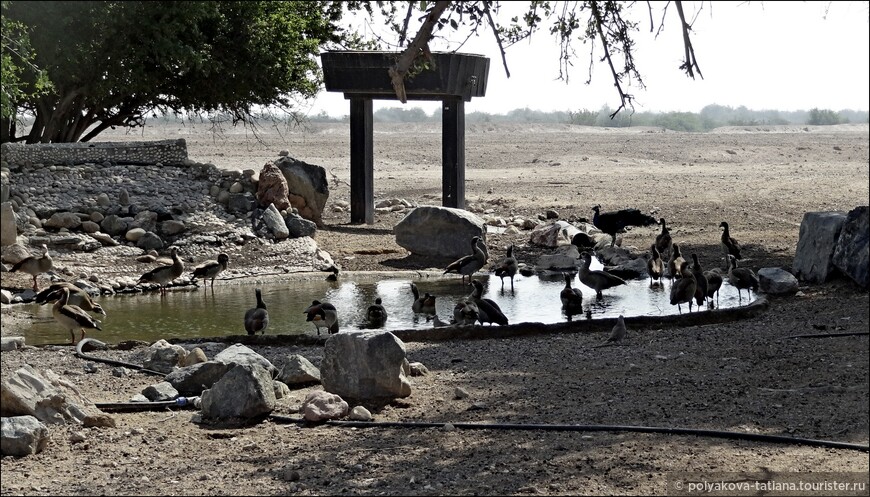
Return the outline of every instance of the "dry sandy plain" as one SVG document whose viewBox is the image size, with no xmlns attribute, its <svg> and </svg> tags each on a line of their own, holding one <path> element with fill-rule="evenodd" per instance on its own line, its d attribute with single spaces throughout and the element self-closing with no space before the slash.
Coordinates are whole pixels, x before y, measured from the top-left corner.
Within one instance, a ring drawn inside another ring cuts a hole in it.
<svg viewBox="0 0 870 497">
<path fill-rule="evenodd" d="M 1 495 L 170 495 L 211 494 L 234 495 L 551 495 L 680 494 L 693 482 L 750 482 L 767 476 L 780 484 L 868 478 L 868 456 L 866 451 L 683 435 L 600 431 L 503 430 L 509 424 L 563 424 L 659 426 L 780 435 L 868 445 L 868 341 L 866 336 L 812 339 L 788 338 L 799 334 L 868 331 L 868 293 L 844 277 L 818 285 L 802 285 L 798 296 L 772 298 L 768 310 L 755 319 L 702 326 L 631 328 L 624 346 L 593 348 L 604 339 L 601 333 L 555 333 L 518 338 L 406 343 L 409 359 L 427 365 L 431 375 L 413 378 L 413 395 L 374 410 L 375 420 L 450 423 L 494 423 L 494 429 L 473 429 L 307 426 L 270 420 L 249 426 L 215 426 L 191 422 L 192 411 L 114 414 L 118 428 L 86 429 L 52 425 L 50 445 L 34 457 L 2 459 Z M 720 257 L 718 224 L 725 219 L 745 248 L 747 267 L 791 267 L 803 213 L 810 211 L 848 210 L 868 203 L 868 125 L 725 128 L 702 134 L 674 133 L 652 128 L 620 130 L 532 124 L 482 125 L 467 125 L 467 203 L 503 216 L 533 216 L 553 208 L 563 217 L 591 217 L 591 205 L 601 204 L 606 211 L 631 206 L 667 219 L 675 240 L 707 262 Z M 258 138 L 239 129 L 211 135 L 207 126 L 152 126 L 133 136 L 105 135 L 102 140 L 186 138 L 191 159 L 233 169 L 257 169 L 286 149 L 295 158 L 324 166 L 331 175 L 331 200 L 349 200 L 349 137 L 345 125 L 313 125 L 303 130 L 263 129 Z M 375 199 L 403 198 L 422 204 L 440 204 L 440 125 L 375 125 Z M 440 268 L 448 261 L 408 256 L 391 235 L 400 214 L 378 215 L 374 225 L 349 225 L 349 214 L 329 211 L 315 240 L 348 271 Z M 94 402 L 121 402 L 156 380 L 140 373 L 117 379 L 106 366 L 91 374 L 83 374 L 83 362 L 67 347 L 2 353 L 3 375 L 26 363 L 67 374 L 70 381 Z M 509 243 L 516 243 L 519 260 L 531 263 L 543 250 L 528 246 L 528 233 L 489 236 L 492 258 L 500 257 Z M 301 353 L 317 364 L 322 354 L 318 347 L 261 347 L 254 349 L 277 362 L 289 353 Z M 655 228 L 627 232 L 622 245 L 642 251 L 655 238 Z M 293 416 L 310 387 L 279 401 L 276 415 Z M 256 258 L 236 254 L 234 264 L 256 266 Z M 457 386 L 471 394 L 463 400 L 453 397 Z M 127 352 L 109 351 L 107 357 L 126 358 Z"/>
</svg>

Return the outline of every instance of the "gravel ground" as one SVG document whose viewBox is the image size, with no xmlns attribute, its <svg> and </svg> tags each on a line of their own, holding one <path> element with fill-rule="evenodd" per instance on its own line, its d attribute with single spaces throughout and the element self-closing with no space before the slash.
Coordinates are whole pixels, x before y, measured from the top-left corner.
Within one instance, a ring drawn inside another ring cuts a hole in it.
<svg viewBox="0 0 870 497">
<path fill-rule="evenodd" d="M 596 348 L 606 335 L 581 329 L 515 338 L 406 342 L 409 360 L 424 363 L 431 374 L 414 378 L 411 397 L 371 407 L 376 422 L 489 423 L 493 429 L 308 426 L 290 422 L 311 386 L 280 400 L 273 419 L 245 426 L 198 424 L 189 410 L 114 414 L 116 429 L 51 425 L 51 442 L 41 454 L 18 459 L 3 457 L 0 494 L 54 495 L 357 494 L 414 495 L 483 495 L 674 494 L 684 491 L 689 481 L 754 480 L 765 475 L 779 481 L 868 478 L 867 451 L 683 435 L 604 431 L 504 430 L 512 424 L 636 425 L 720 430 L 829 440 L 868 445 L 868 337 L 789 338 L 800 334 L 868 331 L 868 293 L 841 276 L 823 285 L 802 285 L 798 296 L 771 298 L 768 310 L 755 319 L 698 326 L 631 327 L 624 345 Z M 704 134 L 674 133 L 651 129 L 618 131 L 535 125 L 470 125 L 467 137 L 467 199 L 470 208 L 530 217 L 554 208 L 562 218 L 591 217 L 591 206 L 599 203 L 607 210 L 633 206 L 667 220 L 676 241 L 711 265 L 720 260 L 717 225 L 724 219 L 745 248 L 748 267 L 790 267 L 804 211 L 849 210 L 868 201 L 868 126 L 731 128 Z M 187 138 L 191 158 L 226 168 L 259 168 L 284 148 L 294 157 L 326 167 L 334 176 L 330 200 L 348 200 L 347 129 L 336 125 L 253 139 L 232 132 L 216 139 L 188 127 L 150 127 L 133 139 Z M 440 131 L 439 127 L 375 125 L 375 199 L 404 198 L 420 204 L 440 204 Z M 441 269 L 449 261 L 411 256 L 396 244 L 391 231 L 401 214 L 379 214 L 374 225 L 349 225 L 348 214 L 328 211 L 315 241 L 348 271 Z M 157 380 L 137 372 L 118 379 L 105 364 L 88 374 L 70 347 L 44 347 L 2 353 L 3 377 L 24 364 L 61 373 L 93 402 L 122 402 Z M 488 240 L 494 260 L 513 242 L 520 262 L 532 262 L 543 250 L 528 245 L 528 231 L 515 235 L 491 235 Z M 251 345 L 279 366 L 288 354 L 301 354 L 318 365 L 321 347 Z M 251 243 L 232 255 L 234 271 L 257 270 L 259 253 Z M 628 231 L 622 245 L 640 252 L 655 238 L 655 228 Z M 27 326 L 27 316 L 3 305 L 3 336 Z M 23 287 L 28 282 L 3 272 L 2 287 Z M 137 351 L 110 350 L 98 354 L 124 360 Z M 457 387 L 469 392 L 467 398 L 456 398 Z M 93 260 L 94 271 L 110 261 Z"/>
</svg>

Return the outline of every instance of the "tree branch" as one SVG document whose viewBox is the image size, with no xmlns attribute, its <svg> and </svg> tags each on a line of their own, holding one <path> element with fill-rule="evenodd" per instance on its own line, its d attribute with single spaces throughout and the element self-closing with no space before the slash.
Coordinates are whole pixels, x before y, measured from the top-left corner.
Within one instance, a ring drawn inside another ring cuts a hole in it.
<svg viewBox="0 0 870 497">
<path fill-rule="evenodd" d="M 610 48 L 603 30 L 603 24 L 604 22 L 596 1 L 591 1 L 590 6 L 595 19 L 596 29 L 603 45 L 604 56 L 611 70 L 614 80 L 614 84 L 618 91 L 621 103 L 619 107 L 609 116 L 612 120 L 626 105 L 626 101 L 630 104 L 633 99 L 631 95 L 625 93 L 622 88 L 620 77 L 615 68 L 610 55 Z"/>
<path fill-rule="evenodd" d="M 431 38 L 434 27 L 443 12 L 449 5 L 450 1 L 437 1 L 430 11 L 414 39 L 404 51 L 399 55 L 396 64 L 389 68 L 389 75 L 398 99 L 403 103 L 407 103 L 407 98 L 404 86 L 404 78 L 414 61 L 421 53 L 428 53 L 428 42 Z"/>
<path fill-rule="evenodd" d="M 510 79 L 510 72 L 507 63 L 505 49 L 504 51 L 502 40 L 498 33 L 498 31 L 492 17 L 489 2 L 484 2 L 484 11 L 487 17 L 487 19 L 491 27 L 502 57 L 502 61 L 506 72 L 506 76 Z"/>
<path fill-rule="evenodd" d="M 694 79 L 693 67 L 697 72 L 698 74 L 703 80 L 703 76 L 696 60 L 690 37 L 691 25 L 686 22 L 684 13 L 681 1 L 676 1 L 675 4 L 681 23 L 681 28 L 683 36 L 685 56 L 685 59 L 683 63 L 679 68 L 685 72 Z"/>
</svg>

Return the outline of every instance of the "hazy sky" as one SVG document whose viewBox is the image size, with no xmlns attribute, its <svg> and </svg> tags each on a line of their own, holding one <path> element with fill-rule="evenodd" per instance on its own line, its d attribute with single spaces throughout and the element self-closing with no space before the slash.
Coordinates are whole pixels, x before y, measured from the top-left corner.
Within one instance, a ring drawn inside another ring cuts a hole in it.
<svg viewBox="0 0 870 497">
<path fill-rule="evenodd" d="M 691 79 L 678 69 L 683 52 L 678 16 L 672 3 L 669 7 L 664 31 L 656 38 L 649 28 L 649 17 L 644 3 L 636 3 L 629 12 L 640 21 L 635 60 L 646 85 L 645 91 L 634 86 L 623 89 L 635 96 L 635 110 L 657 112 L 675 111 L 698 112 L 709 103 L 737 107 L 742 105 L 754 110 L 773 109 L 787 111 L 813 108 L 870 110 L 870 39 L 868 2 L 705 2 L 693 26 L 695 53 L 704 78 Z M 521 43 L 507 49 L 507 61 L 512 77 L 506 78 L 499 51 L 490 32 L 470 40 L 458 51 L 484 55 L 491 58 L 486 96 L 473 98 L 466 106 L 466 112 L 504 113 L 517 108 L 528 108 L 542 111 L 591 109 L 596 111 L 606 105 L 615 109 L 619 102 L 609 69 L 604 63 L 595 63 L 591 85 L 586 85 L 589 58 L 587 45 L 577 44 L 578 56 L 570 70 L 568 84 L 558 80 L 558 43 L 545 30 L 537 33 L 530 42 Z M 341 93 L 329 93 L 324 91 L 311 103 L 310 114 L 316 114 L 323 110 L 334 117 L 349 114 L 349 103 Z M 374 109 L 392 106 L 421 107 L 429 114 L 441 105 L 437 102 L 410 101 L 404 105 L 397 101 L 374 100 Z M 498 19 L 507 19 L 529 2 L 504 2 Z M 432 50 L 453 50 L 459 43 L 449 45 L 439 40 L 431 45 Z M 700 3 L 684 2 L 687 16 L 692 16 Z M 364 29 L 390 37 L 386 28 L 368 26 Z M 658 22 L 663 2 L 653 2 Z"/>
</svg>

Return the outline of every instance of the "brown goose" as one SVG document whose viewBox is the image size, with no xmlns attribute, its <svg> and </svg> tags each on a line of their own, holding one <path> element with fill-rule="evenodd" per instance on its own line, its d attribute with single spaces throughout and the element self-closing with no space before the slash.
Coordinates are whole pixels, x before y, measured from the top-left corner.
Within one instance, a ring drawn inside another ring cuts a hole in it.
<svg viewBox="0 0 870 497">
<path fill-rule="evenodd" d="M 718 306 L 719 295 L 719 291 L 723 282 L 723 277 L 719 268 L 713 268 L 712 270 L 704 271 L 703 273 L 706 278 L 708 283 L 707 296 L 710 300 L 709 304 L 712 309 L 713 306 L 713 298 L 715 293 L 716 299 L 716 303 Z"/>
<path fill-rule="evenodd" d="M 41 291 L 36 295 L 35 302 L 39 304 L 44 304 L 59 300 L 63 295 L 63 288 L 69 289 L 68 304 L 78 306 L 86 311 L 99 313 L 105 316 L 106 314 L 101 305 L 93 301 L 90 296 L 86 291 L 71 283 L 67 282 L 55 282 L 49 287 Z"/>
<path fill-rule="evenodd" d="M 667 227 L 665 218 L 660 218 L 660 223 L 662 227 L 660 234 L 656 236 L 655 243 L 657 249 L 660 254 L 664 254 L 668 252 L 672 243 L 672 238 L 669 231 Z"/>
<path fill-rule="evenodd" d="M 729 255 L 734 256 L 736 260 L 741 260 L 741 246 L 735 239 L 731 237 L 728 222 L 722 221 L 718 227 L 723 228 L 721 236 L 721 243 L 726 259 L 726 263 Z"/>
<path fill-rule="evenodd" d="M 214 281 L 219 274 L 227 269 L 229 258 L 227 254 L 221 252 L 218 256 L 216 261 L 210 261 L 202 264 L 196 267 L 193 272 L 193 279 L 211 279 L 211 287 L 213 287 Z"/>
<path fill-rule="evenodd" d="M 602 291 L 613 287 L 627 284 L 623 279 L 604 271 L 596 270 L 590 270 L 591 260 L 591 254 L 584 252 L 581 256 L 581 263 L 579 269 L 579 278 L 581 283 L 594 290 L 598 299 L 604 298 Z"/>
<path fill-rule="evenodd" d="M 513 257 L 513 251 L 514 247 L 512 243 L 508 248 L 505 258 L 500 262 L 499 266 L 495 270 L 495 275 L 501 278 L 502 286 L 502 290 L 504 287 L 504 277 L 509 277 L 512 291 L 514 290 L 514 277 L 517 271 L 518 266 L 517 259 Z"/>
<path fill-rule="evenodd" d="M 706 301 L 709 286 L 708 281 L 699 262 L 697 255 L 693 253 L 691 256 L 693 263 L 691 271 L 696 281 L 695 301 L 699 309 Z"/>
<path fill-rule="evenodd" d="M 486 298 L 482 298 L 483 292 L 483 284 L 478 280 L 472 280 L 470 285 L 474 288 L 471 295 L 472 301 L 477 305 L 478 313 L 478 319 L 481 324 L 489 323 L 492 324 L 494 323 L 502 326 L 509 325 L 508 320 L 496 302 L 491 299 Z"/>
<path fill-rule="evenodd" d="M 688 262 L 684 260 L 681 264 L 680 272 L 685 275 L 674 283 L 671 288 L 670 297 L 670 305 L 678 305 L 678 310 L 681 315 L 681 309 L 680 304 L 684 303 L 688 303 L 690 313 L 692 308 L 692 302 L 694 298 L 697 285 L 695 278 L 689 273 Z"/>
<path fill-rule="evenodd" d="M 160 266 L 144 274 L 139 278 L 138 283 L 154 283 L 158 284 L 162 295 L 164 295 L 166 291 L 165 285 L 182 275 L 184 271 L 184 264 L 178 256 L 178 248 L 173 246 L 170 251 L 173 262 L 172 266 Z"/>
<path fill-rule="evenodd" d="M 751 295 L 750 290 L 757 292 L 759 287 L 759 280 L 756 274 L 751 269 L 745 268 L 737 268 L 736 256 L 730 255 L 728 257 L 729 261 L 728 280 L 730 284 L 738 289 L 739 301 L 742 301 L 741 290 L 746 288 L 750 299 Z"/>
<path fill-rule="evenodd" d="M 656 244 L 652 244 L 650 248 L 650 257 L 647 261 L 647 268 L 650 279 L 650 286 L 661 284 L 661 280 L 664 270 L 664 263 L 657 248 Z"/>
<path fill-rule="evenodd" d="M 42 254 L 39 256 L 30 256 L 23 259 L 11 267 L 10 272 L 20 271 L 31 275 L 33 279 L 33 290 L 38 291 L 37 278 L 38 275 L 49 271 L 53 268 L 53 261 L 48 252 L 48 248 L 46 244 L 41 244 Z"/>
<path fill-rule="evenodd" d="M 565 286 L 560 293 L 560 298 L 562 305 L 562 309 L 569 320 L 575 315 L 582 314 L 583 311 L 582 306 L 582 291 L 578 288 L 572 288 L 571 284 L 574 277 L 574 275 L 570 273 L 565 273 L 564 276 L 565 282 Z"/>
<path fill-rule="evenodd" d="M 470 281 L 472 275 L 486 264 L 487 260 L 486 254 L 478 242 L 482 239 L 478 236 L 474 236 L 471 241 L 472 255 L 465 256 L 448 265 L 443 274 L 454 273 L 462 275 L 462 283 L 464 284 L 465 280 L 465 276 L 468 276 Z"/>
<path fill-rule="evenodd" d="M 427 292 L 421 297 L 417 288 L 416 284 L 412 282 L 411 285 L 411 289 L 414 296 L 414 300 L 412 304 L 412 311 L 419 314 L 434 315 L 436 314 L 436 301 L 435 303 L 436 296 L 432 295 Z"/>
<path fill-rule="evenodd" d="M 339 332 L 339 322 L 336 308 L 331 303 L 314 300 L 311 305 L 303 312 L 307 314 L 306 321 L 310 321 L 314 323 L 316 327 L 318 335 L 320 334 L 320 328 L 326 328 L 328 333 L 333 334 Z"/>
<path fill-rule="evenodd" d="M 68 304 L 70 292 L 68 287 L 61 288 L 62 296 L 54 304 L 52 308 L 52 313 L 55 320 L 65 329 L 69 330 L 71 335 L 71 340 L 73 344 L 77 343 L 75 339 L 75 329 L 81 329 L 81 336 L 80 340 L 84 339 L 86 334 L 86 329 L 94 329 L 101 330 L 100 321 L 96 320 L 81 308 L 75 305 Z"/>
<path fill-rule="evenodd" d="M 254 335 L 257 331 L 264 335 L 269 322 L 269 315 L 265 304 L 262 298 L 261 289 L 257 288 L 255 291 L 257 303 L 256 307 L 247 310 L 244 316 L 244 326 L 248 335 Z"/>
<path fill-rule="evenodd" d="M 383 326 L 388 318 L 388 314 L 385 308 L 383 307 L 381 298 L 376 298 L 375 303 L 368 307 L 366 316 L 369 327 L 378 328 Z"/>
<path fill-rule="evenodd" d="M 479 310 L 476 304 L 469 297 L 465 297 L 457 302 L 453 311 L 453 323 L 459 326 L 470 325 L 474 325 L 479 318 Z"/>
<path fill-rule="evenodd" d="M 682 256 L 678 244 L 672 244 L 671 251 L 671 255 L 668 264 L 669 277 L 672 285 L 675 278 L 681 278 L 682 276 L 681 270 L 682 264 L 685 260 Z"/>
</svg>

